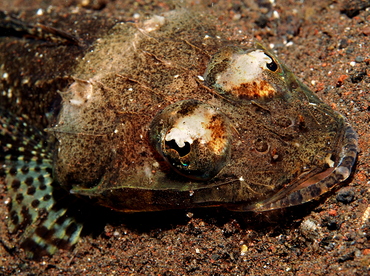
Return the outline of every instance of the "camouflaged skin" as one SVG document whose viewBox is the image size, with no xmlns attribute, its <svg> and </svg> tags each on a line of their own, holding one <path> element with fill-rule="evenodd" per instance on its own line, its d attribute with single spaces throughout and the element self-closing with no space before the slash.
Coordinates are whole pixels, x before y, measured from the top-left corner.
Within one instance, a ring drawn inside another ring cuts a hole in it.
<svg viewBox="0 0 370 276">
<path fill-rule="evenodd" d="M 7 187 L 7 193 L 11 200 L 9 204 L 9 231 L 19 239 L 20 246 L 24 248 L 28 257 L 37 259 L 43 255 L 54 254 L 58 248 L 69 249 L 78 241 L 82 227 L 80 215 L 76 210 L 80 210 L 81 206 L 74 204 L 78 201 L 54 180 L 52 162 L 54 144 L 53 137 L 48 136 L 43 130 L 50 125 L 54 114 L 58 112 L 60 100 L 58 90 L 63 89 L 71 82 L 69 74 L 80 57 L 90 48 L 93 41 L 105 31 L 109 30 L 114 23 L 111 19 L 89 14 L 85 14 L 86 21 L 81 21 L 77 24 L 78 15 L 69 14 L 67 23 L 61 19 L 66 17 L 62 14 L 50 13 L 49 18 L 37 16 L 32 12 L 28 15 L 29 23 L 18 19 L 15 15 L 0 12 L 0 91 L 0 153 L 1 175 L 5 174 L 5 180 Z M 58 23 L 55 27 L 33 22 L 37 20 L 49 22 L 53 18 L 62 23 L 64 30 L 58 29 Z M 87 35 L 81 31 L 79 36 L 72 35 L 66 31 L 73 27 L 77 33 L 81 30 L 95 30 Z"/>
<path fill-rule="evenodd" d="M 57 220 L 69 210 L 55 191 L 66 191 L 74 196 L 85 197 L 104 206 L 124 212 L 155 211 L 178 208 L 212 207 L 219 206 L 238 211 L 262 211 L 292 206 L 313 200 L 349 177 L 357 155 L 357 135 L 345 119 L 320 100 L 289 71 L 270 51 L 248 39 L 228 40 L 228 36 L 217 31 L 213 20 L 202 14 L 179 10 L 138 23 L 117 23 L 98 39 L 89 50 L 83 40 L 78 43 L 67 43 L 63 32 L 52 32 L 50 28 L 41 28 L 41 32 L 53 33 L 52 41 L 45 41 L 49 35 L 39 35 L 40 28 L 25 28 L 34 38 L 3 37 L 0 44 L 6 53 L 6 45 L 19 45 L 6 55 L 1 55 L 2 95 L 1 156 L 5 169 L 8 192 L 12 200 L 10 230 L 25 229 L 24 240 L 31 241 L 33 248 L 25 246 L 25 250 L 53 254 L 57 248 L 67 248 L 76 243 L 82 226 L 72 218 Z M 44 42 L 48 44 L 51 55 L 43 61 L 46 66 L 31 67 Z M 216 136 L 222 145 L 227 145 L 224 150 L 217 150 L 210 144 Z M 31 54 L 22 52 L 19 43 L 29 45 Z M 46 192 L 39 191 L 44 183 L 51 198 L 45 201 Z M 15 55 L 25 59 L 23 63 L 11 63 Z M 203 104 L 208 111 L 199 111 Z M 11 19 L 4 17 L 5 26 Z M 29 125 L 36 125 L 41 131 L 35 129 Z M 179 123 L 188 124 L 184 129 Z M 29 157 L 24 159 L 23 152 Z"/>
</svg>

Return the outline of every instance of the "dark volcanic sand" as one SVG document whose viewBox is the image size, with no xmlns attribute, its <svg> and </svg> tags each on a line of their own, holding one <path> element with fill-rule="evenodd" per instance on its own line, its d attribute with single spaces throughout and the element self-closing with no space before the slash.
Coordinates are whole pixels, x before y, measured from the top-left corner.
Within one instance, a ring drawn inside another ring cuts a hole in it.
<svg viewBox="0 0 370 276">
<path fill-rule="evenodd" d="M 100 209 L 94 210 L 97 219 L 86 227 L 81 240 L 72 252 L 62 251 L 50 258 L 46 257 L 39 262 L 30 261 L 24 258 L 23 251 L 12 247 L 16 245 L 6 229 L 7 210 L 5 205 L 6 197 L 4 185 L 0 185 L 0 275 L 7 275 L 175 275 L 370 275 L 370 269 L 370 157 L 369 153 L 370 139 L 370 54 L 370 6 L 369 1 L 333 1 L 329 0 L 299 1 L 279 1 L 272 7 L 254 4 L 270 1 L 247 1 L 186 1 L 188 5 L 217 16 L 221 25 L 227 24 L 250 34 L 267 44 L 273 44 L 278 56 L 322 99 L 336 110 L 345 115 L 359 134 L 361 151 L 353 177 L 329 194 L 315 202 L 287 209 L 257 214 L 249 213 L 235 213 L 218 209 L 186 210 L 127 215 Z M 174 8 L 175 4 L 159 1 L 118 1 L 100 0 L 40 1 L 10 0 L 0 2 L 0 10 L 14 11 L 21 16 L 24 11 L 36 11 L 41 7 L 45 14 L 47 7 L 64 12 L 71 10 L 82 14 L 88 12 L 100 14 L 104 13 L 132 21 L 135 12 L 142 18 L 151 13 L 159 13 Z"/>
</svg>

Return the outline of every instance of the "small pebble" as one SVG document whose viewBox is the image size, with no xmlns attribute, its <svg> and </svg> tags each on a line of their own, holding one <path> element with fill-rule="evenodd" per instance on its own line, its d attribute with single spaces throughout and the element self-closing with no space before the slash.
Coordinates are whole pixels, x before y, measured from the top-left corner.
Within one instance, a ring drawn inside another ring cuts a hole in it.
<svg viewBox="0 0 370 276">
<path fill-rule="evenodd" d="M 362 56 L 358 56 L 355 58 L 355 62 L 360 63 L 364 61 L 364 58 Z"/>
<path fill-rule="evenodd" d="M 332 219 L 328 219 L 326 223 L 325 222 L 325 226 L 326 226 L 328 230 L 337 230 L 339 229 L 341 224 L 337 222 L 338 221 Z"/>
<path fill-rule="evenodd" d="M 361 71 L 359 72 L 355 72 L 355 73 L 351 75 L 351 79 L 352 83 L 357 83 L 361 82 L 366 75 L 367 75 L 366 71 Z"/>
<path fill-rule="evenodd" d="M 337 211 L 335 210 L 329 210 L 328 214 L 331 216 L 336 216 L 337 215 Z"/>
<path fill-rule="evenodd" d="M 363 34 L 367 36 L 370 36 L 370 27 L 365 27 L 362 31 Z"/>
<path fill-rule="evenodd" d="M 346 187 L 342 189 L 337 193 L 336 199 L 337 201 L 342 203 L 347 204 L 351 203 L 354 199 L 354 192 L 352 188 L 350 187 Z"/>
<path fill-rule="evenodd" d="M 248 250 L 248 246 L 244 244 L 243 244 L 240 249 L 240 253 L 243 257 L 247 252 Z"/>
<path fill-rule="evenodd" d="M 352 54 L 354 50 L 354 47 L 351 46 L 347 48 L 346 53 L 347 54 Z"/>
<path fill-rule="evenodd" d="M 348 46 L 348 42 L 347 39 L 341 39 L 339 42 L 338 48 L 341 49 L 346 48 Z"/>
<path fill-rule="evenodd" d="M 339 256 L 338 262 L 341 263 L 349 260 L 353 260 L 354 258 L 354 254 L 355 256 L 354 252 L 353 252 L 346 254 L 340 257 Z"/>
</svg>

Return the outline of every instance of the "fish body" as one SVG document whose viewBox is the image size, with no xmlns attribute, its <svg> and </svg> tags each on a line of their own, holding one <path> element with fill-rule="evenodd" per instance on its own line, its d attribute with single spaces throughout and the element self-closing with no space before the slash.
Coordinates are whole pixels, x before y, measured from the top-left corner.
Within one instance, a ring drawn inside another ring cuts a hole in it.
<svg viewBox="0 0 370 276">
<path fill-rule="evenodd" d="M 75 49 L 73 62 L 60 62 L 64 70 L 55 69 L 57 77 L 50 80 L 29 80 L 31 90 L 35 85 L 38 90 L 28 95 L 48 95 L 44 104 L 35 103 L 37 112 L 16 111 L 17 101 L 23 104 L 24 92 L 18 92 L 16 84 L 25 83 L 24 79 L 9 78 L 2 91 L 13 89 L 12 96 L 3 91 L 6 100 L 1 105 L 1 158 L 6 176 L 5 180 L 12 202 L 10 208 L 10 230 L 14 232 L 21 228 L 25 229 L 23 240 L 27 251 L 29 243 L 43 253 L 53 254 L 58 247 L 69 248 L 77 242 L 82 224 L 69 213 L 70 207 L 66 202 L 87 199 L 104 206 L 123 212 L 159 211 L 170 209 L 206 207 L 223 207 L 236 211 L 265 211 L 302 204 L 315 199 L 349 177 L 358 152 L 357 135 L 344 117 L 333 110 L 297 79 L 293 73 L 270 51 L 261 45 L 245 39 L 230 40 L 216 29 L 214 21 L 203 14 L 177 10 L 134 24 L 129 22 L 116 24 L 86 51 L 84 44 L 63 34 L 58 47 Z M 7 71 L 7 62 L 2 62 L 3 76 Z"/>
</svg>

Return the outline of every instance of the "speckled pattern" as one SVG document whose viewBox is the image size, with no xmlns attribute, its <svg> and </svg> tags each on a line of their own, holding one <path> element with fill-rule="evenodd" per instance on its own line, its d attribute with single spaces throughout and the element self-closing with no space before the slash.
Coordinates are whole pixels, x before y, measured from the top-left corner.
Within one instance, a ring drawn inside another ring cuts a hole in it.
<svg viewBox="0 0 370 276">
<path fill-rule="evenodd" d="M 273 45 L 279 56 L 284 61 L 327 103 L 337 111 L 345 115 L 359 134 L 361 151 L 355 174 L 347 183 L 316 203 L 267 213 L 245 214 L 227 212 L 223 210 L 192 210 L 124 215 L 97 209 L 89 231 L 85 232 L 81 241 L 73 252 L 65 251 L 51 258 L 46 258 L 40 262 L 25 261 L 21 253 L 14 246 L 13 236 L 9 235 L 4 221 L 7 214 L 4 202 L 8 201 L 5 192 L 1 191 L 2 203 L 0 207 L 1 223 L 0 272 L 6 275 L 15 274 L 21 275 L 46 273 L 65 275 L 95 275 L 99 272 L 104 275 L 254 275 L 365 275 L 369 273 L 370 260 L 369 229 L 369 138 L 369 56 L 368 52 L 370 29 L 370 16 L 364 1 L 353 1 L 349 12 L 342 2 L 312 1 L 307 5 L 292 1 L 279 1 L 273 8 L 266 4 L 259 7 L 252 0 L 245 3 L 223 1 L 218 3 L 201 3 L 199 7 L 217 15 L 220 20 L 220 28 L 228 26 L 250 33 L 256 38 Z M 93 1 L 86 8 L 103 8 L 95 13 L 118 13 L 124 9 L 128 19 L 147 14 L 149 10 L 161 11 L 171 9 L 173 5 L 161 2 L 150 5 L 139 3 L 130 5 L 119 2 Z M 13 9 L 12 4 L 0 3 L 0 8 Z M 64 6 L 77 5 L 79 1 L 70 1 Z M 40 5 L 45 9 L 48 5 L 44 0 Z M 33 9 L 40 7 L 35 0 Z M 22 0 L 14 3 L 22 7 Z"/>
<path fill-rule="evenodd" d="M 67 208 L 63 208 L 63 201 L 70 200 L 66 198 L 68 194 L 53 180 L 52 171 L 51 153 L 45 145 L 47 144 L 42 133 L 26 123 L 26 118 L 22 117 L 18 118 L 11 116 L 5 116 L 5 111 L 0 107 L 1 138 L 0 145 L 3 148 L 0 152 L 5 159 L 3 163 L 5 168 L 7 188 L 7 196 L 11 198 L 9 205 L 9 213 L 8 228 L 10 233 L 17 234 L 21 237 L 20 242 L 24 248 L 28 248 L 27 256 L 31 258 L 36 257 L 36 252 L 53 253 L 59 248 L 67 249 L 77 242 L 83 225 L 76 222 L 74 218 L 67 215 Z M 1 152 L 4 148 L 8 148 L 5 152 Z"/>
</svg>

